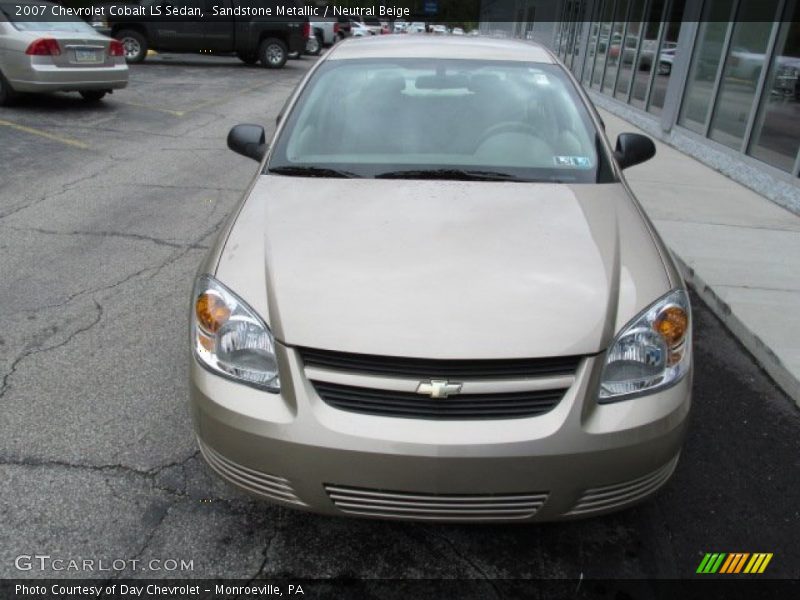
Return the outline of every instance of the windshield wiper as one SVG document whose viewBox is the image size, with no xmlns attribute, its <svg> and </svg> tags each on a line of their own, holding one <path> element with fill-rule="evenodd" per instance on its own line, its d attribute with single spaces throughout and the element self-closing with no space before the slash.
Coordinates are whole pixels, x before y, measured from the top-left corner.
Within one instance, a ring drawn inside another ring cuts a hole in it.
<svg viewBox="0 0 800 600">
<path fill-rule="evenodd" d="M 346 171 L 320 167 L 310 166 L 277 166 L 279 167 L 269 168 L 268 172 L 272 174 L 303 177 L 336 178 L 355 178 L 360 177 L 353 173 Z"/>
<path fill-rule="evenodd" d="M 437 169 L 423 170 L 406 170 L 386 172 L 376 175 L 375 178 L 380 179 L 407 179 L 440 180 L 479 181 L 523 181 L 523 180 L 508 174 L 498 172 L 473 170 L 451 169 Z"/>
</svg>

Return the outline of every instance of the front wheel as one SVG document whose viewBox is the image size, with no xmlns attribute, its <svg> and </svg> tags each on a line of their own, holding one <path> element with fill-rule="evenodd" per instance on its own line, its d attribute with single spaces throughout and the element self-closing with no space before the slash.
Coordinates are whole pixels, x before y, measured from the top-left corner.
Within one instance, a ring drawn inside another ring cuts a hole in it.
<svg viewBox="0 0 800 600">
<path fill-rule="evenodd" d="M 288 59 L 288 50 L 287 46 L 282 40 L 275 38 L 267 38 L 261 44 L 259 48 L 259 58 L 263 67 L 273 69 L 283 68 Z"/>
<path fill-rule="evenodd" d="M 86 102 L 93 103 L 98 102 L 104 98 L 107 92 L 106 91 L 89 90 L 85 91 L 81 91 L 79 92 L 82 97 Z"/>
<path fill-rule="evenodd" d="M 138 63 L 143 62 L 147 54 L 148 48 L 147 40 L 140 32 L 133 30 L 122 30 L 114 36 L 122 43 L 125 58 L 128 63 Z"/>
</svg>

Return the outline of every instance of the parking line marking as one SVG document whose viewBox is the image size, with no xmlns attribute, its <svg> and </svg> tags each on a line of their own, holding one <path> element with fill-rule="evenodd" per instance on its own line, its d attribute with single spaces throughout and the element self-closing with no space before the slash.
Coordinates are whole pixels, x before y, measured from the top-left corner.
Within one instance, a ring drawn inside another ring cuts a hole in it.
<svg viewBox="0 0 800 600">
<path fill-rule="evenodd" d="M 66 145 L 83 149 L 88 149 L 89 145 L 74 139 L 58 136 L 39 129 L 29 127 L 0 119 L 0 126 L 4 126 L 37 136 L 52 140 Z"/>
<path fill-rule="evenodd" d="M 182 117 L 185 115 L 185 111 L 181 111 L 169 109 L 164 108 L 151 105 L 127 101 L 115 101 L 124 105 L 132 106 L 151 110 L 168 114 L 174 116 L 178 117 Z"/>
</svg>

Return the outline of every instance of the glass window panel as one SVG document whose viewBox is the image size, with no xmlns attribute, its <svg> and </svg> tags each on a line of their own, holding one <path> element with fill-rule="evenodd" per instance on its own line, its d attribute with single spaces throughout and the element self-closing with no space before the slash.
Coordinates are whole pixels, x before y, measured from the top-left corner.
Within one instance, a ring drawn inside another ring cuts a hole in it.
<svg viewBox="0 0 800 600">
<path fill-rule="evenodd" d="M 659 49 L 658 58 L 649 107 L 647 111 L 660 115 L 663 106 L 677 51 L 677 44 L 686 0 L 673 0 L 668 20 L 664 25 L 664 33 L 661 45 Z"/>
<path fill-rule="evenodd" d="M 605 4 L 602 11 L 600 23 L 598 23 L 596 56 L 594 58 L 594 69 L 591 81 L 591 87 L 595 88 L 599 88 L 602 80 L 604 65 L 609 48 L 609 42 L 611 33 L 613 12 L 615 0 L 608 0 Z"/>
<path fill-rule="evenodd" d="M 755 125 L 749 153 L 753 156 L 781 169 L 791 172 L 800 146 L 800 2 L 795 0 L 789 2 L 779 30 L 774 57 L 765 85 L 760 113 Z"/>
<path fill-rule="evenodd" d="M 583 61 L 583 71 L 581 79 L 582 83 L 589 83 L 589 80 L 592 76 L 592 67 L 594 67 L 594 57 L 597 51 L 597 31 L 600 27 L 596 19 L 603 7 L 603 0 L 596 4 L 592 21 L 589 22 L 589 40 L 586 44 L 586 60 Z"/>
<path fill-rule="evenodd" d="M 599 17 L 602 13 L 606 0 L 601 0 L 595 4 L 593 18 L 589 25 L 590 29 L 590 36 L 587 45 L 586 57 L 583 68 L 582 79 L 582 83 L 589 83 L 592 73 L 598 42 L 598 32 L 601 25 L 597 22 Z"/>
<path fill-rule="evenodd" d="M 583 20 L 585 8 L 585 0 L 576 0 L 574 3 L 574 9 L 572 17 L 573 25 L 570 31 L 567 44 L 568 52 L 566 59 L 566 63 L 569 69 L 574 71 L 575 59 L 579 52 L 580 38 L 583 25 Z"/>
<path fill-rule="evenodd" d="M 753 109 L 756 88 L 765 60 L 765 54 L 777 7 L 778 0 L 742 0 L 736 19 L 727 56 L 725 62 L 723 75 L 711 125 L 710 138 L 735 149 L 740 149 L 750 113 Z"/>
<path fill-rule="evenodd" d="M 617 0 L 614 18 L 614 23 L 612 27 L 604 78 L 602 88 L 607 93 L 611 93 L 620 61 L 620 55 L 622 54 L 623 38 L 628 7 L 629 3 L 628 0 Z"/>
<path fill-rule="evenodd" d="M 711 98 L 717 71 L 721 61 L 725 37 L 730 24 L 731 10 L 730 0 L 709 0 L 704 8 L 703 19 L 698 25 L 698 31 L 682 108 L 679 120 L 680 124 L 699 133 L 705 133 L 705 124 L 712 105 Z"/>
<path fill-rule="evenodd" d="M 652 0 L 644 26 L 644 32 L 640 44 L 639 57 L 634 74 L 632 93 L 630 103 L 640 108 L 644 108 L 650 77 L 650 72 L 656 53 L 662 16 L 666 0 Z"/>
<path fill-rule="evenodd" d="M 623 99 L 626 99 L 633 72 L 633 64 L 636 58 L 636 52 L 639 46 L 642 27 L 642 22 L 646 0 L 632 0 L 631 11 L 629 16 L 630 20 L 618 61 L 619 74 L 615 91 L 615 97 Z"/>
</svg>

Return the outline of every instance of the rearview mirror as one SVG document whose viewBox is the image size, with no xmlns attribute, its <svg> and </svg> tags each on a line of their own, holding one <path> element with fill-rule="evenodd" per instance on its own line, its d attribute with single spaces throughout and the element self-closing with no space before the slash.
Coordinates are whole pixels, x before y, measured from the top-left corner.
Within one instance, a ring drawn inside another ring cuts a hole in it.
<svg viewBox="0 0 800 600">
<path fill-rule="evenodd" d="M 266 154 L 266 136 L 264 128 L 258 125 L 248 124 L 241 124 L 233 127 L 230 131 L 227 138 L 227 144 L 230 149 L 239 154 L 260 162 Z"/>
<path fill-rule="evenodd" d="M 656 148 L 654 142 L 648 137 L 644 135 L 635 133 L 622 133 L 617 137 L 615 156 L 621 169 L 625 169 L 648 160 L 656 154 Z"/>
</svg>

